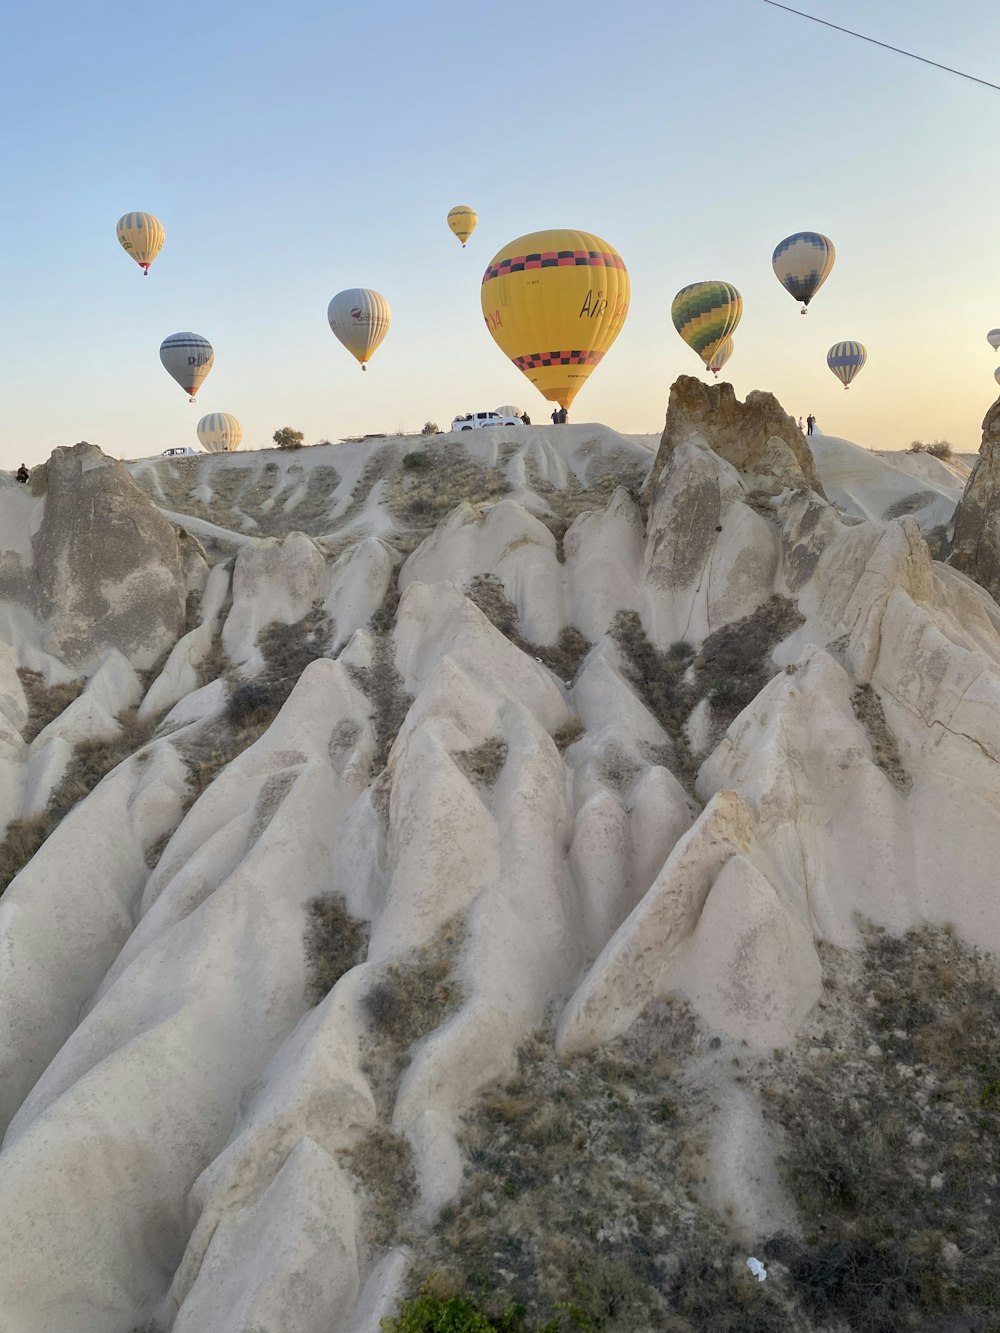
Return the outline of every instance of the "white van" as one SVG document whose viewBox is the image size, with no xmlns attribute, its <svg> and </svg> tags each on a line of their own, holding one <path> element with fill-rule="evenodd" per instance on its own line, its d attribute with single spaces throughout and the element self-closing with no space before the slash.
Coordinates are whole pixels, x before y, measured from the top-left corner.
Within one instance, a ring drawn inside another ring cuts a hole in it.
<svg viewBox="0 0 1000 1333">
<path fill-rule="evenodd" d="M 503 415 L 494 411 L 487 411 L 467 414 L 453 419 L 450 430 L 455 431 L 461 431 L 479 429 L 497 426 L 514 426 L 523 424 L 517 416 Z"/>
<path fill-rule="evenodd" d="M 197 452 L 191 447 L 174 447 L 166 449 L 162 452 L 161 456 L 166 457 L 184 456 L 193 455 Z"/>
</svg>

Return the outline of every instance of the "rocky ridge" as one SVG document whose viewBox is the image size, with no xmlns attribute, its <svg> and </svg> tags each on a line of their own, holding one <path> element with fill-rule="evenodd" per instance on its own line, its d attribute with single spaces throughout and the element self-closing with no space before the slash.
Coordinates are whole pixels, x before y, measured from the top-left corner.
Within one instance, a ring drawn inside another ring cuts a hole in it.
<svg viewBox="0 0 1000 1333">
<path fill-rule="evenodd" d="M 85 745 L 122 739 L 130 707 L 151 729 L 55 826 L 0 898 L 1 1214 L 10 1224 L 0 1263 L 3 1333 L 127 1333 L 150 1321 L 179 1333 L 367 1333 L 394 1309 L 414 1264 L 469 1180 L 468 1117 L 521 1069 L 533 1041 L 546 1068 L 642 1041 L 689 1063 L 683 1087 L 703 1100 L 705 1143 L 693 1198 L 743 1245 L 800 1228 L 759 1096 L 733 1073 L 733 1061 L 789 1049 L 824 1001 L 831 951 L 858 952 L 866 929 L 945 925 L 970 946 L 1000 951 L 994 884 L 1000 830 L 1000 607 L 966 575 L 931 560 L 916 519 L 848 521 L 825 497 L 805 442 L 768 394 L 747 401 L 683 380 L 675 389 L 658 453 L 597 427 L 530 428 L 424 442 L 366 441 L 272 457 L 261 467 L 240 456 L 116 466 L 88 445 L 55 453 L 42 496 L 0 488 L 6 606 L 0 657 L 0 815 L 11 830 L 48 808 Z M 80 692 L 28 741 L 28 719 L 71 682 Z M 766 1326 L 812 1328 L 791 1296 Z M 107 523 L 114 534 L 110 577 L 93 553 Z M 327 957 L 323 995 L 317 994 L 316 954 Z"/>
</svg>

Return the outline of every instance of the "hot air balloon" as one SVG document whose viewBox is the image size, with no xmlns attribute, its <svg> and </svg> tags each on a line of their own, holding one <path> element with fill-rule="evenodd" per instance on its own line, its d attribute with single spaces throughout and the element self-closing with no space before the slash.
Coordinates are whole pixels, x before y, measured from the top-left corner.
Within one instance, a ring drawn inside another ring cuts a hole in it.
<svg viewBox="0 0 1000 1333">
<path fill-rule="evenodd" d="M 795 300 L 803 302 L 802 314 L 806 314 L 809 303 L 826 279 L 832 269 L 836 256 L 835 248 L 829 238 L 819 233 L 805 231 L 791 235 L 780 242 L 773 252 L 772 265 L 777 278 Z"/>
<path fill-rule="evenodd" d="M 362 370 L 366 370 L 366 364 L 383 340 L 390 326 L 391 316 L 389 304 L 383 296 L 371 289 L 348 289 L 334 296 L 328 305 L 328 319 L 333 333 L 361 364 Z"/>
<path fill-rule="evenodd" d="M 464 249 L 469 237 L 475 228 L 478 220 L 475 210 L 468 206 L 460 205 L 450 209 L 447 218 L 448 226 L 453 233 L 461 242 Z"/>
<path fill-rule="evenodd" d="M 995 380 L 1000 384 L 1000 367 L 998 367 L 994 373 Z"/>
<path fill-rule="evenodd" d="M 827 356 L 827 364 L 834 375 L 848 388 L 853 379 L 866 363 L 867 351 L 863 345 L 854 341 L 845 341 L 832 345 Z"/>
<path fill-rule="evenodd" d="M 717 375 L 732 355 L 734 348 L 733 340 L 730 336 L 717 349 L 708 365 L 708 369 Z"/>
<path fill-rule="evenodd" d="M 481 304 L 487 328 L 501 350 L 548 400 L 567 408 L 621 331 L 629 308 L 630 282 L 622 257 L 607 242 L 592 234 L 575 230 L 559 229 L 536 232 L 513 240 L 494 256 L 482 277 Z"/>
<path fill-rule="evenodd" d="M 211 369 L 214 361 L 214 351 L 209 341 L 202 336 L 191 332 L 179 332 L 165 339 L 160 347 L 160 359 L 166 370 L 190 396 L 190 401 L 194 402 L 198 389 Z"/>
<path fill-rule="evenodd" d="M 119 219 L 116 229 L 118 238 L 122 246 L 143 269 L 144 276 L 148 276 L 149 267 L 162 248 L 165 238 L 164 228 L 157 218 L 151 214 L 140 212 L 132 212 L 124 215 Z"/>
<path fill-rule="evenodd" d="M 211 413 L 200 419 L 196 429 L 198 438 L 206 452 L 230 452 L 238 449 L 243 437 L 243 428 L 239 421 L 232 415 L 225 413 Z"/>
<path fill-rule="evenodd" d="M 1000 346 L 1000 329 L 992 329 L 987 335 L 987 339 L 992 348 L 996 351 Z"/>
<path fill-rule="evenodd" d="M 719 281 L 703 281 L 684 287 L 674 298 L 671 308 L 671 317 L 679 335 L 702 359 L 706 368 L 710 368 L 713 357 L 734 332 L 742 316 L 743 302 L 740 293 L 730 284 Z"/>
</svg>

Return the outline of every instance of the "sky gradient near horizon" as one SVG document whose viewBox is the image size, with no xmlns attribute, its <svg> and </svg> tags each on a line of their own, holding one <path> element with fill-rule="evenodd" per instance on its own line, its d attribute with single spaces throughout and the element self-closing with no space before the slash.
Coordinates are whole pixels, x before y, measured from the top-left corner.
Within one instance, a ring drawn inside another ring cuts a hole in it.
<svg viewBox="0 0 1000 1333">
<path fill-rule="evenodd" d="M 8 17 L 0 82 L 6 179 L 0 202 L 3 399 L 0 468 L 42 462 L 52 448 L 85 439 L 122 458 L 195 442 L 195 423 L 204 412 L 231 411 L 245 425 L 244 447 L 262 447 L 285 424 L 303 430 L 306 441 L 448 423 L 453 415 L 513 401 L 544 422 L 551 407 L 503 356 L 483 326 L 478 289 L 487 262 L 507 240 L 552 225 L 593 230 L 621 251 L 632 277 L 632 308 L 621 336 L 574 402 L 571 419 L 601 421 L 624 432 L 659 432 L 672 380 L 701 366 L 670 324 L 670 300 L 684 284 L 719 277 L 741 290 L 746 307 L 725 374 L 739 394 L 771 389 L 794 416 L 814 412 L 824 430 L 878 449 L 945 437 L 961 452 L 979 448 L 981 419 L 998 394 L 986 331 L 1000 323 L 996 227 L 1000 189 L 995 163 L 1000 94 L 751 0 L 635 0 L 627 7 L 511 0 L 500 8 L 378 0 L 349 8 L 299 1 L 214 6 L 82 7 L 61 1 L 43 8 L 19 7 Z M 800 0 L 809 12 L 1000 84 L 1000 7 L 992 0 L 943 5 L 930 0 Z M 350 286 L 373 286 L 390 300 L 394 324 L 365 375 L 331 334 L 325 312 L 332 294 Z M 771 273 L 771 250 L 782 237 L 801 228 L 822 231 L 836 243 L 838 262 L 805 319 Z M 208 336 L 216 362 L 194 406 L 158 362 L 161 339 L 183 329 Z M 116 242 L 115 221 L 130 209 L 156 213 L 168 239 L 147 280 Z M 864 342 L 870 358 L 848 394 L 825 366 L 826 348 L 844 338 Z M 456 202 L 476 207 L 480 223 L 464 252 L 444 222 Z"/>
</svg>

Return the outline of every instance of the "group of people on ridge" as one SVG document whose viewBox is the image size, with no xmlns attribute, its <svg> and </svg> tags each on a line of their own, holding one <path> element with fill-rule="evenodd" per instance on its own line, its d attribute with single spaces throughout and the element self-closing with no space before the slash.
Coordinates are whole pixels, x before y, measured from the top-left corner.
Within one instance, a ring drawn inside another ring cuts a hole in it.
<svg viewBox="0 0 1000 1333">
<path fill-rule="evenodd" d="M 553 424 L 566 424 L 568 419 L 567 411 L 565 407 L 559 406 L 551 412 L 551 419 Z"/>
<path fill-rule="evenodd" d="M 813 436 L 816 424 L 816 419 L 814 415 L 810 414 L 806 419 L 804 424 L 801 415 L 798 420 L 798 427 L 800 431 L 810 436 Z"/>
</svg>

